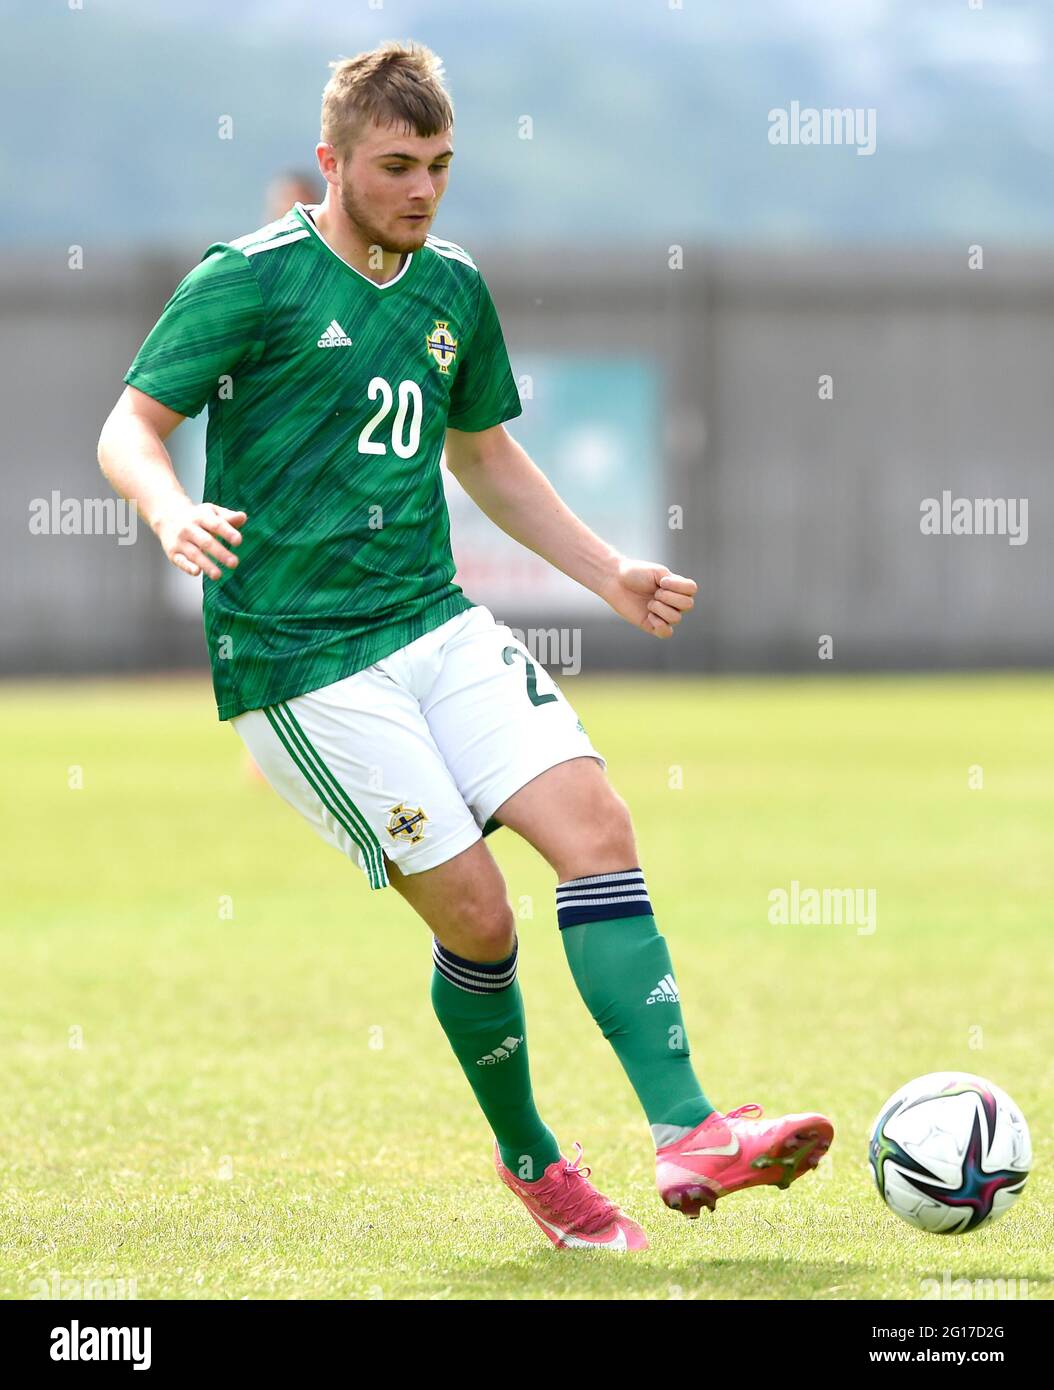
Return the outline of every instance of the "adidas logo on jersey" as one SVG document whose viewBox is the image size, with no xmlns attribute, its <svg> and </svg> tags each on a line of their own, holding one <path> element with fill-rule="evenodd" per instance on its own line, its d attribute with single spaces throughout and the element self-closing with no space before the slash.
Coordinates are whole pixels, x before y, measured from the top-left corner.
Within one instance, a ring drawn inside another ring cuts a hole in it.
<svg viewBox="0 0 1054 1390">
<path fill-rule="evenodd" d="M 507 1059 L 519 1046 L 523 1041 L 523 1037 L 516 1037 L 510 1036 L 505 1038 L 500 1046 L 477 1060 L 477 1065 L 492 1065 Z"/>
<path fill-rule="evenodd" d="M 670 1003 L 679 1001 L 679 993 L 678 988 L 671 974 L 667 974 L 654 988 L 645 1001 L 648 1005 L 665 1002 Z"/>
<path fill-rule="evenodd" d="M 353 344 L 351 339 L 334 318 L 318 340 L 317 346 L 321 348 L 338 347 L 349 347 Z"/>
</svg>

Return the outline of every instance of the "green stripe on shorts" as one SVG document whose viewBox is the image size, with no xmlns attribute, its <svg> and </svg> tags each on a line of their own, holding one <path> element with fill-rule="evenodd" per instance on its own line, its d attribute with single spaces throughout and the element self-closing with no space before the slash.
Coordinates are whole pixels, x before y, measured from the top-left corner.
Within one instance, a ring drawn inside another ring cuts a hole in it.
<svg viewBox="0 0 1054 1390">
<path fill-rule="evenodd" d="M 275 733 L 304 777 L 319 798 L 363 854 L 371 888 L 383 888 L 388 882 L 381 845 L 362 813 L 321 758 L 287 705 L 264 707 L 264 712 Z"/>
</svg>

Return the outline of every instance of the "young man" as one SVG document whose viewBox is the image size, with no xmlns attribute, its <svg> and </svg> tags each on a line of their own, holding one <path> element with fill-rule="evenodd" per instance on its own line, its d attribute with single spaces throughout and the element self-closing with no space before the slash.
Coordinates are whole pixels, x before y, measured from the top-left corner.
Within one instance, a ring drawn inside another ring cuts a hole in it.
<svg viewBox="0 0 1054 1390">
<path fill-rule="evenodd" d="M 127 387 L 101 432 L 99 462 L 116 489 L 137 502 L 173 565 L 204 580 L 204 618 L 220 718 L 231 721 L 269 781 L 327 840 L 358 861 L 374 890 L 392 884 L 433 932 L 432 1005 L 494 1134 L 496 1170 L 557 1247 L 647 1248 L 645 1233 L 587 1181 L 589 1170 L 567 1160 L 533 1104 L 513 914 L 484 834 L 500 823 L 525 837 L 555 868 L 558 924 L 576 986 L 633 1084 L 652 1130 L 662 1200 L 693 1218 L 724 1194 L 762 1182 L 788 1183 L 819 1161 L 833 1130 L 818 1113 L 759 1122 L 751 1105 L 722 1116 L 708 1103 L 693 1073 L 670 956 L 656 925 L 627 810 L 569 702 L 513 635 L 455 585 L 439 458 L 494 523 L 597 595 L 639 631 L 667 639 L 692 605 L 696 584 L 658 564 L 623 557 L 575 518 L 502 424 L 522 413 L 492 298 L 468 251 L 429 232 L 449 177 L 453 113 L 437 57 L 424 47 L 392 43 L 336 64 L 323 96 L 321 138 L 316 153 L 327 196 L 233 242 L 213 244 L 178 287 L 125 377 Z M 208 403 L 206 501 L 196 506 L 177 483 L 163 440 Z"/>
</svg>

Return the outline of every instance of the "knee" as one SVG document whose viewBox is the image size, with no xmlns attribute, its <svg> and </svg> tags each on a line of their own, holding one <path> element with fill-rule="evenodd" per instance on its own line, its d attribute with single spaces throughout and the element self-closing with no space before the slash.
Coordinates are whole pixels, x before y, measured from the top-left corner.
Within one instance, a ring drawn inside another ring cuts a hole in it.
<svg viewBox="0 0 1054 1390">
<path fill-rule="evenodd" d="M 561 881 L 585 875 L 615 871 L 635 867 L 639 862 L 631 816 L 626 801 L 612 789 L 585 814 L 575 818 L 576 832 L 568 835 L 561 841 L 558 852 L 549 858 Z"/>
<path fill-rule="evenodd" d="M 511 907 L 506 898 L 481 900 L 466 906 L 459 914 L 457 924 L 459 946 L 451 946 L 455 953 L 483 962 L 504 960 L 511 954 L 515 937 L 515 921 Z"/>
<path fill-rule="evenodd" d="M 612 789 L 602 812 L 597 819 L 597 852 L 607 860 L 622 860 L 626 868 L 636 864 L 636 845 L 630 810 L 624 799 Z"/>
</svg>

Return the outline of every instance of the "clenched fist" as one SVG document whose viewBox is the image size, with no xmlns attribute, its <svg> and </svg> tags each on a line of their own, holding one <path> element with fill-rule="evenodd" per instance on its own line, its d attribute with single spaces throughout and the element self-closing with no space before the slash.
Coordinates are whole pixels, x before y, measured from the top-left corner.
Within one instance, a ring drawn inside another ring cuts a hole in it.
<svg viewBox="0 0 1054 1390">
<path fill-rule="evenodd" d="M 673 573 L 660 563 L 621 558 L 616 571 L 598 593 L 619 615 L 635 626 L 659 638 L 671 638 L 675 626 L 682 620 L 682 615 L 694 606 L 694 595 L 698 588 L 696 581 Z"/>
</svg>

